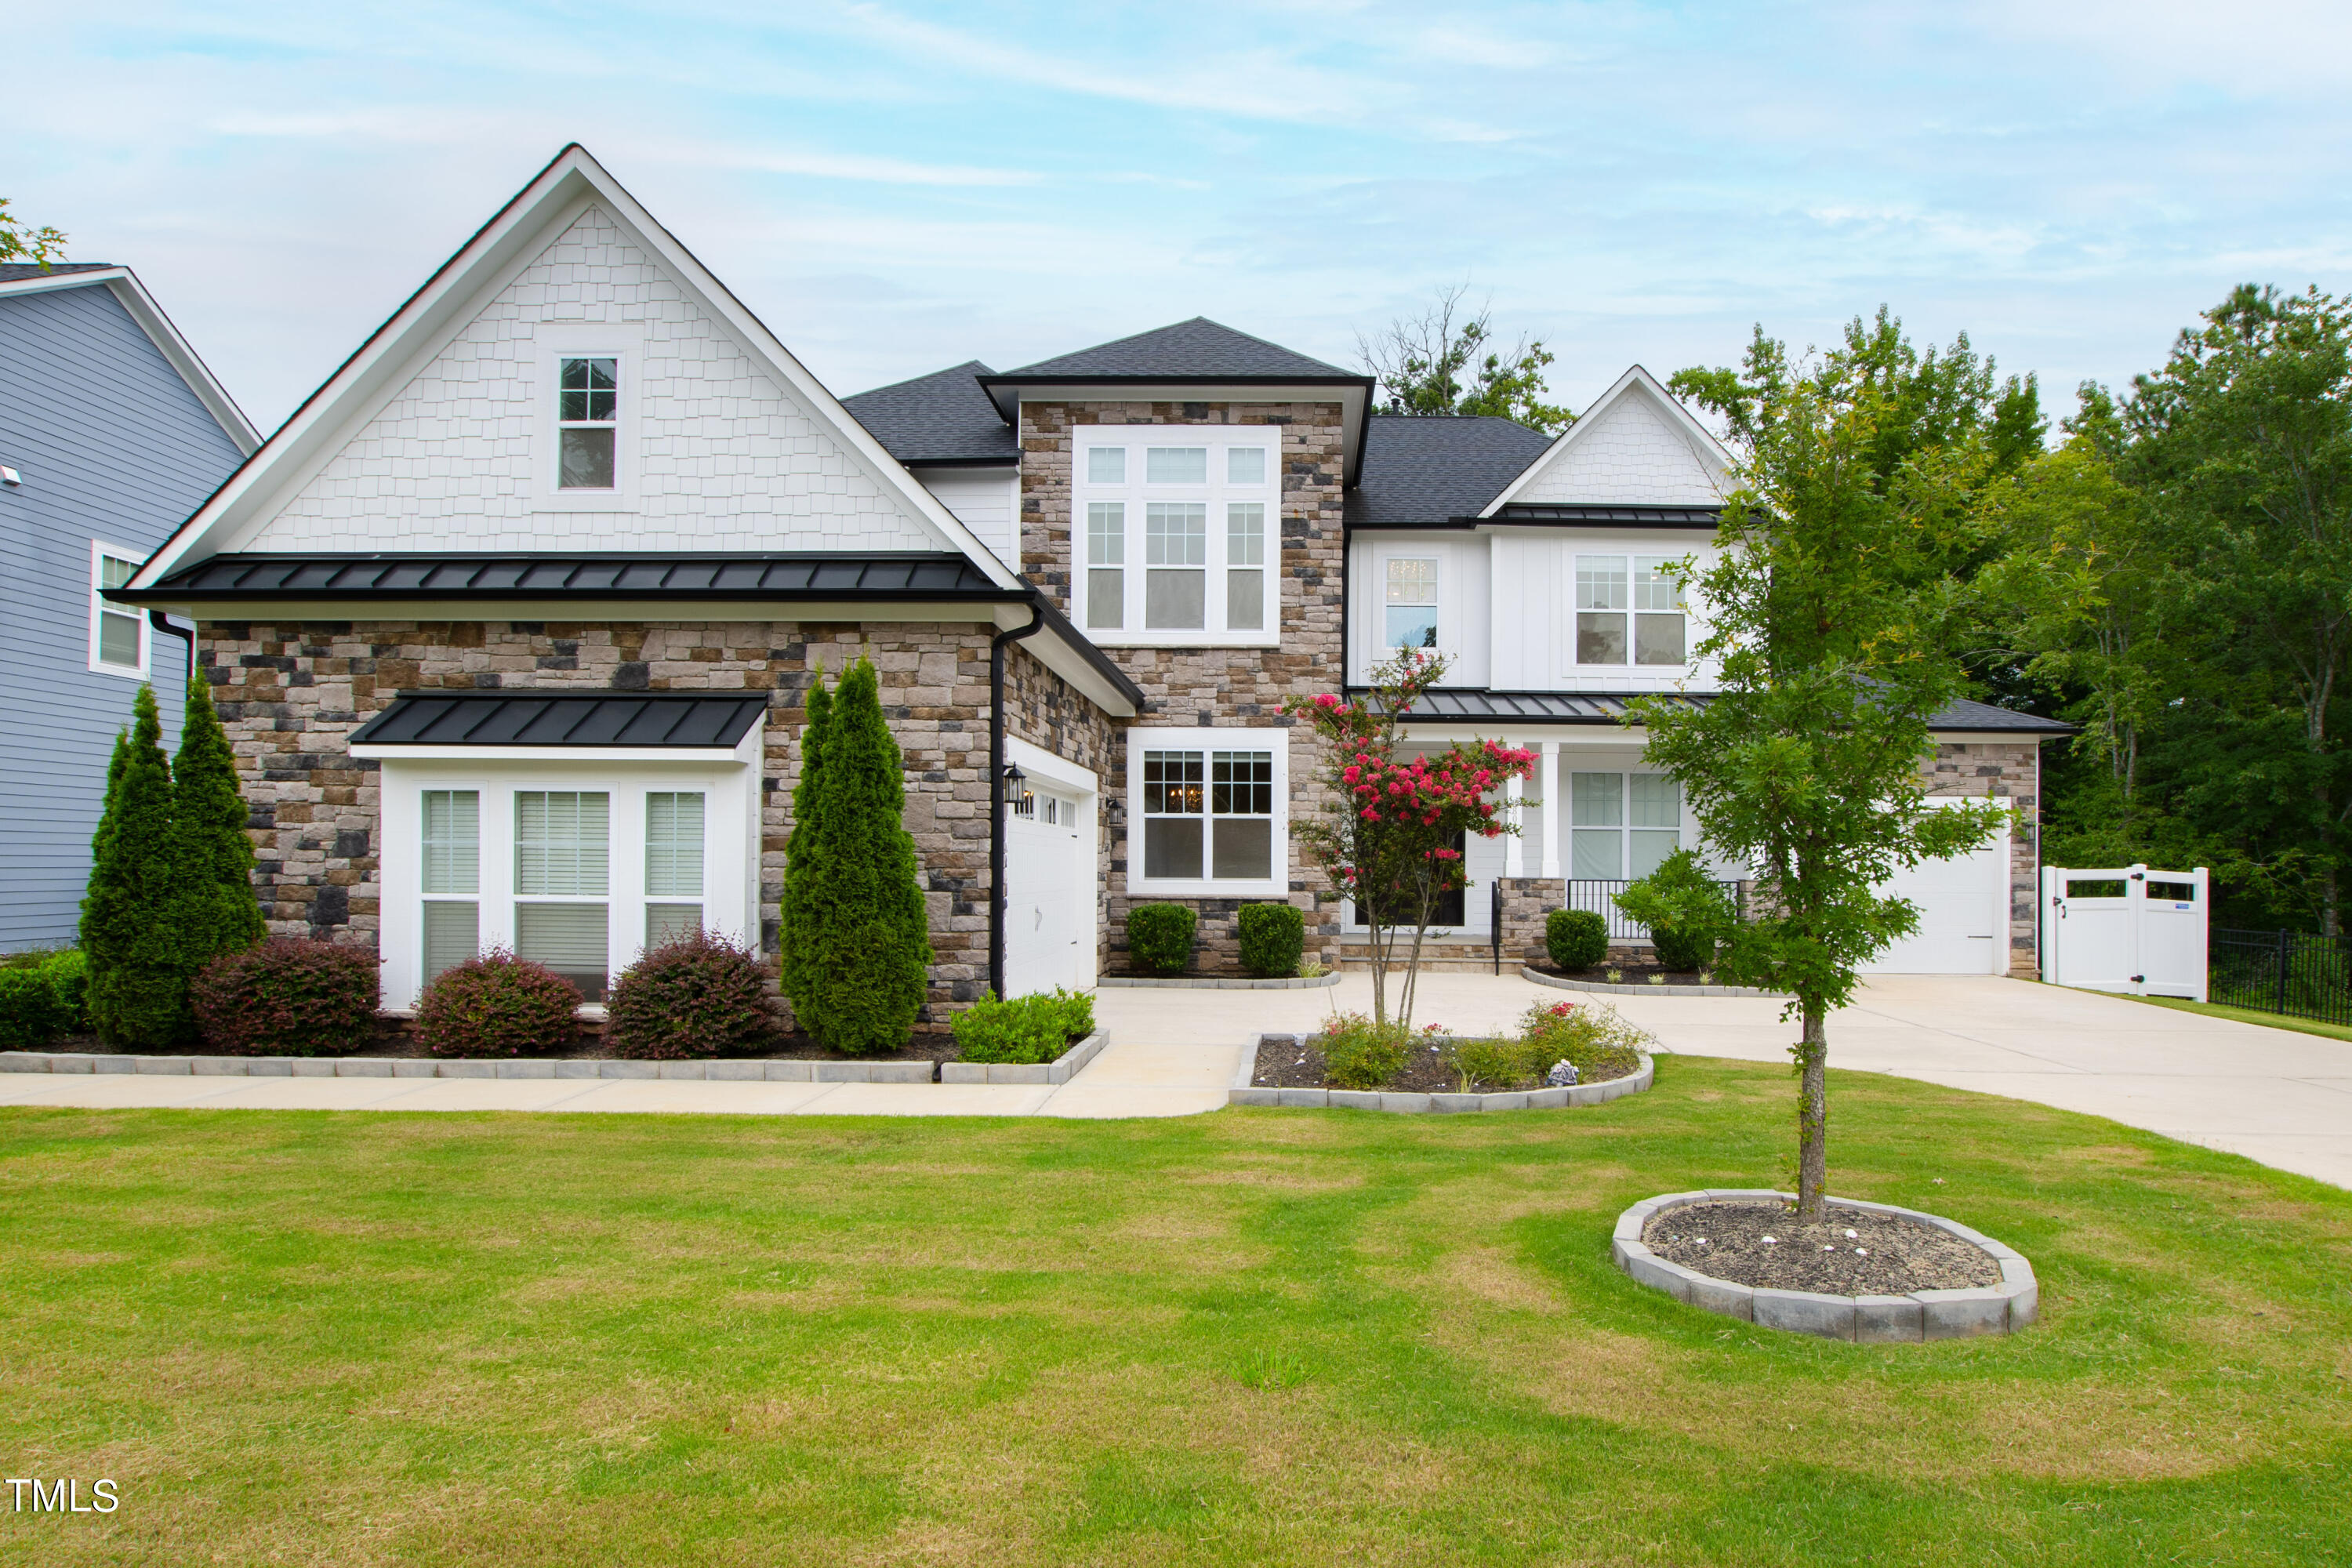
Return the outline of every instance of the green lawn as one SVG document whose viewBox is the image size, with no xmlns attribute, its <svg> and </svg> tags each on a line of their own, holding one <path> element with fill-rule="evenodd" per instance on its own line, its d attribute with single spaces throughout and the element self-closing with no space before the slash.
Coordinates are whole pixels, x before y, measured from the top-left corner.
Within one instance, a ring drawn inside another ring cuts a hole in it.
<svg viewBox="0 0 2352 1568">
<path fill-rule="evenodd" d="M 0 1562 L 50 1563 L 965 1563 L 2342 1564 L 2352 1542 L 2352 1194 L 2098 1121 L 1874 1075 L 1833 1075 L 1832 1188 L 1954 1215 L 2026 1251 L 2042 1277 L 2042 1323 L 2014 1339 L 1867 1348 L 1780 1335 L 1691 1311 L 1614 1272 L 1606 1238 L 1622 1205 L 1658 1191 L 1778 1179 L 1794 1117 L 1785 1068 L 1664 1058 L 1656 1091 L 1590 1110 L 1457 1117 L 1258 1110 L 1143 1122 L 0 1110 L 0 1458 L 10 1476 L 115 1477 L 124 1501 L 111 1517 L 0 1512 Z"/>
<path fill-rule="evenodd" d="M 2200 1003 L 2179 998 L 2148 996 L 2125 998 L 2184 1012 L 2342 1040 L 2352 1040 L 2352 1027 L 2269 1012 L 2210 1003 Z"/>
</svg>

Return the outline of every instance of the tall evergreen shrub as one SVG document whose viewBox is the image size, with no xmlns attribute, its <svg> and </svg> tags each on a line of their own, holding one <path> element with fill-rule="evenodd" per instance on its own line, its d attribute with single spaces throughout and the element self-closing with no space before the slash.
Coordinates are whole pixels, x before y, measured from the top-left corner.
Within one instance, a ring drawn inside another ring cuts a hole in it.
<svg viewBox="0 0 2352 1568">
<path fill-rule="evenodd" d="M 87 997 L 91 1024 L 102 1043 L 145 1049 L 167 1047 L 185 1038 L 192 1027 L 186 984 L 194 966 L 189 963 L 181 931 L 184 882 L 169 763 L 161 746 L 160 718 L 152 689 L 142 685 L 135 697 L 133 729 L 120 738 L 111 764 L 107 805 L 92 844 L 92 868 L 83 905 L 79 942 L 90 966 Z"/>
<path fill-rule="evenodd" d="M 805 699 L 806 723 L 803 731 L 801 766 L 793 796 L 793 825 L 787 842 L 787 863 L 781 910 L 780 984 L 805 1031 L 811 997 L 806 960 L 811 922 L 810 893 L 819 857 L 818 783 L 822 773 L 824 744 L 830 729 L 834 697 L 824 683 L 822 668 L 817 668 Z"/>
<path fill-rule="evenodd" d="M 256 856 L 246 832 L 249 813 L 240 790 L 234 756 L 204 681 L 189 680 L 182 739 L 173 771 L 175 811 L 186 879 L 182 932 L 192 972 L 216 957 L 250 949 L 267 934 L 251 880 Z"/>
<path fill-rule="evenodd" d="M 835 690 L 814 802 L 818 844 L 807 889 L 807 918 L 798 938 L 807 1004 L 797 1007 L 803 1026 L 820 1044 L 846 1054 L 877 1055 L 904 1046 L 925 998 L 931 952 L 915 845 L 904 826 L 903 759 L 882 715 L 876 669 L 861 658 L 843 675 Z"/>
</svg>

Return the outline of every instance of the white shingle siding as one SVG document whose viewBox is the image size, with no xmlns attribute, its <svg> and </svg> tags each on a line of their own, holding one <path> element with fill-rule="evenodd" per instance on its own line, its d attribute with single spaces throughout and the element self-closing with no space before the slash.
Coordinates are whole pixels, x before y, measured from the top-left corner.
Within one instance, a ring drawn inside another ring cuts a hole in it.
<svg viewBox="0 0 2352 1568">
<path fill-rule="evenodd" d="M 951 549 L 875 479 L 789 392 L 758 370 L 744 350 L 598 209 L 592 207 L 519 275 L 268 522 L 238 545 L 246 550 L 520 550 L 541 547 L 634 550 Z M 533 464 L 550 461 L 540 447 L 539 411 L 551 390 L 534 385 L 546 366 L 535 333 L 546 322 L 626 325 L 643 339 L 634 361 L 635 423 L 623 433 L 638 463 L 635 510 L 539 511 Z"/>
<path fill-rule="evenodd" d="M 1510 499 L 1515 502 L 1574 504 L 1641 503 L 1658 505 L 1714 505 L 1721 500 L 1711 467 L 1643 391 L 1636 389 L 1617 399 L 1590 428 L 1579 427 L 1573 439 L 1561 445 L 1527 485 Z"/>
</svg>

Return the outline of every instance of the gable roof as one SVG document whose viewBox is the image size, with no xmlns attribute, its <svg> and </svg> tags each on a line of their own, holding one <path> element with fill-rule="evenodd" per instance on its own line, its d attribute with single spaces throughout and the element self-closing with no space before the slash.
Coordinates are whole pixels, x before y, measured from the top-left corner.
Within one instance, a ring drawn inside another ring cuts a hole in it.
<svg viewBox="0 0 2352 1568">
<path fill-rule="evenodd" d="M 1690 447 L 1693 459 L 1708 470 L 1710 479 L 1717 479 L 1732 467 L 1732 457 L 1708 429 L 1645 368 L 1637 363 L 1625 373 L 1504 490 L 1488 502 L 1477 515 L 1493 518 L 1535 486 L 1549 469 L 1575 454 L 1580 445 L 1594 440 L 1612 425 L 1607 416 L 1628 399 L 1638 399 L 1650 406 Z M 1594 503 L 1638 503 L 1658 498 L 1629 494 L 1612 495 L 1597 494 L 1575 499 Z"/>
<path fill-rule="evenodd" d="M 55 262 L 45 268 L 37 264 L 0 264 L 0 300 L 62 289 L 101 286 L 106 287 L 241 452 L 250 457 L 262 444 L 261 435 L 129 268 L 114 264 Z"/>
<path fill-rule="evenodd" d="M 1003 379 L 1029 381 L 1107 378 L 1128 380 L 1358 380 L 1363 374 L 1321 362 L 1200 316 L 1189 320 L 1036 363 L 1005 373 Z"/>
<path fill-rule="evenodd" d="M 1345 514 L 1348 527 L 1443 526 L 1451 519 L 1475 515 L 1551 445 L 1550 438 L 1512 420 L 1496 416 L 1375 414 L 1367 421 L 1364 460 L 1359 483 L 1346 493 Z"/>
<path fill-rule="evenodd" d="M 266 518 L 341 450 L 345 443 L 573 220 L 591 206 L 600 209 L 629 240 L 651 257 L 757 365 L 792 396 L 876 485 L 949 546 L 971 557 L 999 587 L 1017 587 L 1018 578 L 868 433 L 757 318 L 580 145 L 567 145 L 379 327 L 146 563 L 132 585 L 144 588 L 226 546 L 239 531 Z"/>
<path fill-rule="evenodd" d="M 842 405 L 904 465 L 919 466 L 1017 463 L 1021 455 L 1018 437 L 981 385 L 979 378 L 992 374 L 987 364 L 975 361 L 844 398 Z"/>
</svg>

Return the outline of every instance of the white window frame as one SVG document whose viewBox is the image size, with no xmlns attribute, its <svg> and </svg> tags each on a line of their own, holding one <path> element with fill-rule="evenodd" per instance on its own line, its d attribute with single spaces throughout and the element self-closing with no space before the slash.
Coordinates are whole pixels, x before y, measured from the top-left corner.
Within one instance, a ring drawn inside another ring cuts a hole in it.
<svg viewBox="0 0 2352 1568">
<path fill-rule="evenodd" d="M 1658 825 L 1638 825 L 1633 822 L 1633 781 L 1635 777 L 1672 777 L 1655 768 L 1606 763 L 1592 765 L 1563 752 L 1559 771 L 1563 808 L 1558 816 L 1563 840 L 1559 859 L 1567 880 L 1638 880 L 1633 870 L 1633 833 L 1663 833 L 1667 829 Z M 1586 774 L 1613 776 L 1617 781 L 1617 824 L 1580 826 L 1575 821 L 1575 777 Z M 1609 833 L 1616 837 L 1619 876 L 1613 879 L 1589 879 L 1580 876 L 1575 868 L 1574 837 L 1577 834 Z M 1691 816 L 1686 792 L 1676 784 L 1676 848 L 1692 847 Z"/>
<path fill-rule="evenodd" d="M 149 679 L 152 651 L 152 633 L 144 610 L 113 604 L 100 597 L 103 560 L 110 557 L 130 563 L 135 569 L 146 561 L 149 552 L 124 547 L 92 539 L 89 566 L 89 603 L 86 653 L 88 668 L 93 672 L 137 680 Z M 100 658 L 102 615 L 121 615 L 132 621 L 137 632 L 139 654 L 136 665 L 127 666 L 104 660 Z"/>
<path fill-rule="evenodd" d="M 1398 647 L 1388 640 L 1389 578 L 1392 564 L 1401 562 L 1425 563 L 1430 569 L 1430 609 L 1434 629 L 1435 641 L 1424 650 L 1443 654 L 1449 647 L 1444 603 L 1445 575 L 1444 553 L 1433 548 L 1400 548 L 1378 552 L 1376 620 L 1373 627 L 1375 664 L 1393 657 Z"/>
<path fill-rule="evenodd" d="M 535 336 L 536 367 L 534 377 L 533 510 L 541 512 L 586 512 L 635 510 L 640 505 L 641 388 L 645 354 L 641 325 L 573 323 L 541 324 Z M 614 484 L 611 489 L 564 489 L 561 484 L 560 384 L 563 361 L 583 358 L 614 359 L 618 389 L 614 426 Z"/>
<path fill-rule="evenodd" d="M 1281 639 L 1283 426 L 1105 425 L 1078 426 L 1072 444 L 1070 520 L 1076 620 L 1083 626 L 1088 617 L 1089 505 L 1097 502 L 1125 502 L 1122 626 L 1086 628 L 1089 638 L 1103 647 L 1276 647 Z M 1198 502 L 1206 508 L 1202 628 L 1148 628 L 1144 624 L 1149 577 L 1148 520 L 1150 502 Z M 1154 447 L 1196 447 L 1208 448 L 1207 479 L 1202 484 L 1151 483 L 1146 449 Z M 1263 562 L 1248 563 L 1230 560 L 1230 506 L 1254 503 L 1264 507 Z M 1235 629 L 1229 627 L 1229 571 L 1261 571 L 1261 627 Z M 1114 447 L 1127 449 L 1124 481 L 1099 485 L 1089 479 L 1091 449 Z M 1261 447 L 1265 453 L 1263 479 L 1255 483 L 1234 483 L 1230 478 L 1230 452 L 1235 447 Z"/>
<path fill-rule="evenodd" d="M 1174 897 L 1288 897 L 1290 878 L 1288 745 L 1290 731 L 1285 729 L 1192 728 L 1131 728 L 1127 731 L 1126 888 L 1129 894 Z M 1145 755 L 1148 752 L 1198 752 L 1203 754 L 1205 788 L 1213 752 L 1270 752 L 1273 775 L 1272 874 L 1263 879 L 1157 879 L 1144 876 Z"/>
<path fill-rule="evenodd" d="M 1693 552 L 1662 552 L 1632 544 L 1607 545 L 1596 543 L 1594 547 L 1577 549 L 1569 555 L 1567 603 L 1565 612 L 1564 674 L 1573 680 L 1580 672 L 1605 671 L 1643 677 L 1655 673 L 1668 678 L 1689 673 L 1696 630 L 1687 592 L 1676 590 L 1680 606 L 1675 611 L 1683 622 L 1683 659 L 1675 664 L 1638 662 L 1639 616 L 1667 613 L 1641 606 L 1638 579 L 1644 562 L 1667 564 Z M 1625 658 L 1616 662 L 1587 662 L 1580 657 L 1580 620 L 1587 613 L 1619 615 L 1623 618 Z M 1588 612 L 1581 604 L 1581 572 L 1586 562 L 1612 561 L 1623 563 L 1625 605 L 1621 608 Z"/>
<path fill-rule="evenodd" d="M 616 974 L 635 960 L 646 943 L 646 905 L 690 902 L 682 897 L 646 892 L 646 795 L 700 791 L 703 802 L 703 927 L 739 942 L 756 942 L 759 934 L 759 767 L 753 762 L 666 761 L 657 758 L 487 760 L 398 757 L 390 747 L 366 751 L 382 758 L 382 840 L 383 991 L 388 1007 L 413 1009 L 423 985 L 422 796 L 427 790 L 472 790 L 479 795 L 478 939 L 482 948 L 513 948 L 516 935 L 516 794 L 525 791 L 600 791 L 609 794 L 606 893 L 600 900 L 546 897 L 541 902 L 602 901 L 606 905 L 608 973 Z"/>
</svg>

